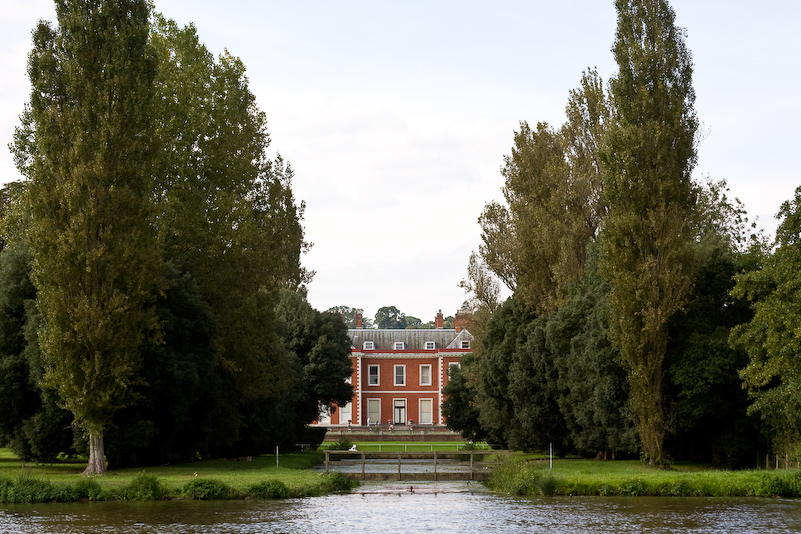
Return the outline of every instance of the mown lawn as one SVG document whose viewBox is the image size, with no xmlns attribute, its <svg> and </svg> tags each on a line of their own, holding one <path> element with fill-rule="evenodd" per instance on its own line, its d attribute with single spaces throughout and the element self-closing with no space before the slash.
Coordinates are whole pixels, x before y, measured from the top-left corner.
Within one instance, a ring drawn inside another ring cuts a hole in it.
<svg viewBox="0 0 801 534">
<path fill-rule="evenodd" d="M 277 481 L 286 486 L 289 497 L 319 495 L 344 489 L 345 481 L 310 470 L 313 466 L 323 461 L 324 453 L 316 451 L 279 453 L 277 468 L 275 455 L 255 456 L 252 461 L 220 460 L 200 461 L 186 464 L 141 468 L 117 469 L 100 476 L 87 477 L 81 474 L 86 464 L 84 458 L 48 464 L 27 464 L 19 460 L 7 449 L 0 449 L 0 502 L 26 502 L 48 500 L 76 500 L 69 497 L 75 493 L 74 488 L 85 485 L 90 481 L 101 490 L 99 494 L 102 498 L 129 498 L 131 491 L 127 491 L 131 486 L 142 482 L 143 475 L 151 481 L 156 480 L 163 489 L 165 497 L 174 498 L 185 497 L 187 484 L 211 480 L 224 485 L 228 498 L 244 497 L 252 494 L 251 488 L 260 484 Z M 36 494 L 40 497 L 50 491 L 55 492 L 53 498 L 33 498 L 20 493 L 23 486 L 37 486 Z M 86 497 L 78 490 L 78 498 Z"/>
</svg>

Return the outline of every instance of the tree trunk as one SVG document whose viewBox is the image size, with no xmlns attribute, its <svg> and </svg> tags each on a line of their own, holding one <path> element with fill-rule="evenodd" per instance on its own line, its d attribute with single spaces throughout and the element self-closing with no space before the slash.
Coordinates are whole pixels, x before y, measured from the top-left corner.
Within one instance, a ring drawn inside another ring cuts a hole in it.
<svg viewBox="0 0 801 534">
<path fill-rule="evenodd" d="M 85 475 L 102 474 L 107 472 L 104 449 L 104 437 L 102 432 L 98 433 L 89 433 L 89 446 L 90 452 L 87 466 L 83 474 Z"/>
</svg>

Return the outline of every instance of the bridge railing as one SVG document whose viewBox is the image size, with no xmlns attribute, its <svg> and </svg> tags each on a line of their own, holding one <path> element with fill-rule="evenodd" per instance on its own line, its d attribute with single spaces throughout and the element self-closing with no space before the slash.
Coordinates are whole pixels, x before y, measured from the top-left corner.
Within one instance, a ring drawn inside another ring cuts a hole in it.
<svg viewBox="0 0 801 534">
<path fill-rule="evenodd" d="M 469 480 L 486 479 L 491 468 L 499 464 L 511 452 L 503 450 L 471 450 L 442 452 L 438 451 L 422 452 L 390 452 L 339 450 L 325 450 L 325 472 L 329 474 L 333 463 L 361 466 L 360 473 L 346 473 L 353 478 L 385 478 L 396 474 L 398 480 L 426 479 L 441 480 Z M 450 466 L 457 465 L 464 469 L 442 473 L 438 468 L 447 462 Z M 419 472 L 421 464 L 432 467 L 434 472 Z M 412 465 L 416 469 L 409 469 Z"/>
</svg>

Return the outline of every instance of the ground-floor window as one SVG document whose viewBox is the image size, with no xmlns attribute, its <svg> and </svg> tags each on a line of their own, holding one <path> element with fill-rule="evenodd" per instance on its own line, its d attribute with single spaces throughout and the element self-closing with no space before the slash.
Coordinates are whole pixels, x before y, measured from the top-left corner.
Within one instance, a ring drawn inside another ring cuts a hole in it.
<svg viewBox="0 0 801 534">
<path fill-rule="evenodd" d="M 419 403 L 420 415 L 419 414 L 420 419 L 419 424 L 433 424 L 433 399 L 420 399 Z"/>
<path fill-rule="evenodd" d="M 380 424 L 380 399 L 367 399 L 367 417 L 369 424 Z"/>
<path fill-rule="evenodd" d="M 344 406 L 340 408 L 339 419 L 339 424 L 346 424 L 352 420 L 352 403 L 349 402 Z"/>
</svg>

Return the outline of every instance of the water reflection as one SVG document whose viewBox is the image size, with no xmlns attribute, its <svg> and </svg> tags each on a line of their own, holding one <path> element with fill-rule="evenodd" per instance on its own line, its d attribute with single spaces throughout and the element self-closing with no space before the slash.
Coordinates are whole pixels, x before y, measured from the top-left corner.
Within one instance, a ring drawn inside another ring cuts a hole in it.
<svg viewBox="0 0 801 534">
<path fill-rule="evenodd" d="M 474 484 L 458 483 L 412 484 L 395 484 L 367 484 L 353 494 L 284 501 L 227 501 L 205 502 L 187 501 L 132 503 L 119 502 L 29 505 L 0 505 L 0 534 L 165 533 L 198 534 L 303 533 L 458 533 L 470 532 L 625 533 L 780 533 L 801 532 L 801 503 L 789 500 L 653 498 L 511 498 L 487 493 Z"/>
</svg>

